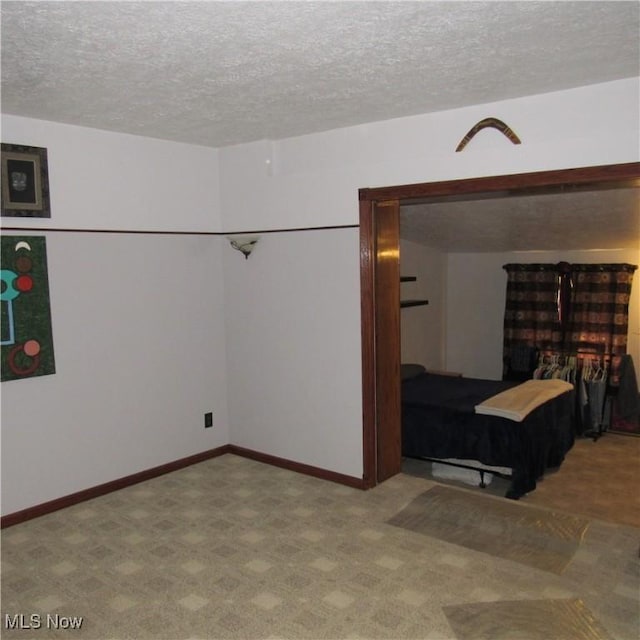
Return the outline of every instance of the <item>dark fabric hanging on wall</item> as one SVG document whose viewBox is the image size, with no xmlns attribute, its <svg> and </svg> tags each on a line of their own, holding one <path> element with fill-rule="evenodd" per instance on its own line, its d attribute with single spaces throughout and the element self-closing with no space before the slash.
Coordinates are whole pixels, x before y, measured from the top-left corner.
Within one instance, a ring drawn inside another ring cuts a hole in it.
<svg viewBox="0 0 640 640">
<path fill-rule="evenodd" d="M 561 349 L 563 337 L 559 304 L 559 275 L 557 265 L 540 263 L 532 264 L 507 264 L 503 267 L 507 273 L 507 285 L 504 324 L 503 359 L 504 366 L 503 377 L 511 379 L 527 379 L 535 366 L 537 349 Z"/>
<path fill-rule="evenodd" d="M 524 350 L 572 353 L 590 353 L 607 357 L 611 366 L 612 384 L 618 384 L 621 356 L 626 353 L 628 329 L 628 311 L 633 275 L 638 266 L 625 263 L 611 264 L 572 264 L 561 262 L 556 264 L 541 263 L 504 265 L 507 275 L 507 289 L 504 322 L 503 360 L 505 377 L 514 378 L 513 363 L 522 361 Z"/>
<path fill-rule="evenodd" d="M 608 353 L 620 356 L 626 353 L 628 336 L 628 312 L 633 276 L 637 266 L 628 264 L 572 264 L 571 269 L 572 288 L 570 304 L 571 309 L 567 334 L 564 348 L 574 351 L 593 351 L 597 353 Z"/>
<path fill-rule="evenodd" d="M 640 435 L 640 395 L 638 392 L 638 384 L 634 364 L 631 356 L 627 354 L 620 357 L 619 376 L 619 385 L 613 403 L 611 430 L 621 433 Z"/>
</svg>

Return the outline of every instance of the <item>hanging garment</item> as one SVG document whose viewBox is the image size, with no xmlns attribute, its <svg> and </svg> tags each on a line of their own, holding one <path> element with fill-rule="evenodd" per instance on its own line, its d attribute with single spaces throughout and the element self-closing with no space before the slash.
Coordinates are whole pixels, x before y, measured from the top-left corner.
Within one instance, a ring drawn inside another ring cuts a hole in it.
<svg viewBox="0 0 640 640">
<path fill-rule="evenodd" d="M 592 429 L 602 431 L 607 385 L 607 377 L 606 372 L 602 369 L 598 369 L 591 379 L 587 382 L 588 392 L 588 399 L 591 427 Z"/>
<path fill-rule="evenodd" d="M 622 357 L 620 368 L 620 377 L 616 400 L 616 411 L 619 416 L 625 420 L 638 422 L 640 419 L 640 395 L 638 392 L 638 385 L 633 360 L 631 355 L 627 354 Z"/>
</svg>

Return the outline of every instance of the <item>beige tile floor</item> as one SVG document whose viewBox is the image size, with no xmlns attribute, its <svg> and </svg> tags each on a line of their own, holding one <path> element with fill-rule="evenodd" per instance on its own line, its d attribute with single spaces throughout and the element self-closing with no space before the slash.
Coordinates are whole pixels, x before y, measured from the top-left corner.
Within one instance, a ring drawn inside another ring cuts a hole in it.
<svg viewBox="0 0 640 640">
<path fill-rule="evenodd" d="M 603 520 L 592 520 L 565 570 L 558 574 L 390 524 L 389 520 L 427 490 L 440 486 L 428 479 L 403 473 L 369 491 L 359 491 L 228 454 L 4 530 L 2 534 L 2 638 L 129 639 L 323 639 L 503 640 L 636 640 L 640 621 L 638 602 L 640 566 L 637 550 L 640 529 Z M 80 629 L 55 628 L 55 622 L 82 618 Z M 529 500 L 506 503 L 526 509 Z M 41 627 L 22 628 L 35 620 Z M 588 445 L 598 449 L 605 440 Z"/>
</svg>

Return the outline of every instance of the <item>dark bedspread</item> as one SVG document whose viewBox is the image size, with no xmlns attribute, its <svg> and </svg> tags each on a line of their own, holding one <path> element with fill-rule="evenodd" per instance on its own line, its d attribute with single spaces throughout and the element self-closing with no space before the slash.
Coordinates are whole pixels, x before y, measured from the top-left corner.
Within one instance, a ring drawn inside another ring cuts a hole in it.
<svg viewBox="0 0 640 640">
<path fill-rule="evenodd" d="M 506 497 L 517 498 L 535 489 L 537 482 L 549 468 L 559 467 L 574 442 L 574 393 L 570 391 L 550 400 L 533 411 L 521 423 L 499 417 L 476 414 L 473 408 L 483 400 L 520 383 L 467 378 L 423 373 L 402 383 L 402 452 L 404 456 L 423 458 L 453 458 L 475 460 L 485 465 L 508 467 L 512 469 L 512 482 Z"/>
</svg>

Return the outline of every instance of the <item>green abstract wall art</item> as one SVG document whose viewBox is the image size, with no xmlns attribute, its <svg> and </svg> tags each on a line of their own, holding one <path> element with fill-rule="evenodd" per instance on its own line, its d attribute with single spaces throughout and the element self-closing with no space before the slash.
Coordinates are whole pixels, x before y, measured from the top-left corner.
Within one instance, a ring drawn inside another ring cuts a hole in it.
<svg viewBox="0 0 640 640">
<path fill-rule="evenodd" d="M 55 369 L 48 280 L 46 238 L 38 236 L 2 236 L 1 241 L 1 283 L 0 287 L 1 315 L 1 381 L 8 381 L 56 373 Z"/>
</svg>

